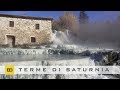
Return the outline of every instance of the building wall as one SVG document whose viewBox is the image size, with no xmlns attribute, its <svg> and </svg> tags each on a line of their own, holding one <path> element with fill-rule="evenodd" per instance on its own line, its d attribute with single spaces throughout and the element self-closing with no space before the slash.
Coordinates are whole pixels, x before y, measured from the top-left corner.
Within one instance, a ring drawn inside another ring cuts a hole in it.
<svg viewBox="0 0 120 90">
<path fill-rule="evenodd" d="M 30 19 L 14 18 L 4 17 L 0 17 L 0 44 L 4 44 L 8 43 L 6 41 L 6 35 L 11 35 L 15 36 L 15 43 L 16 45 L 23 44 L 31 44 L 31 37 L 35 37 L 36 39 L 36 44 L 49 43 L 51 42 L 52 30 L 52 24 L 51 26 L 52 21 L 50 20 L 36 20 Z M 9 21 L 14 21 L 14 27 L 9 27 Z M 35 29 L 35 24 L 39 24 L 40 26 L 40 28 L 39 29 Z"/>
</svg>

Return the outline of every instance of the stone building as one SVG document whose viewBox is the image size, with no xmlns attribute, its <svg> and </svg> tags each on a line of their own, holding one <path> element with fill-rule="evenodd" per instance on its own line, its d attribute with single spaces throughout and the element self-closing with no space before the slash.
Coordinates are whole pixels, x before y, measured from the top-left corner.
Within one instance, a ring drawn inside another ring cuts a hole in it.
<svg viewBox="0 0 120 90">
<path fill-rule="evenodd" d="M 42 44 L 51 43 L 52 41 L 51 42 L 52 30 L 52 18 L 46 18 L 36 17 L 22 16 L 12 15 L 0 14 L 0 45 L 9 45 L 11 47 L 18 45 L 29 44 L 33 44 L 31 45 L 38 44 Z"/>
</svg>

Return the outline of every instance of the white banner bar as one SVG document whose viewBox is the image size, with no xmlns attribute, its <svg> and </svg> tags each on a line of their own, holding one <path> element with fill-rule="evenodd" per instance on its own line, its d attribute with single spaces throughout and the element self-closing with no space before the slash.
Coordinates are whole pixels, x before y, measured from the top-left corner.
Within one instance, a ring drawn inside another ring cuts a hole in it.
<svg viewBox="0 0 120 90">
<path fill-rule="evenodd" d="M 9 75 L 10 73 L 10 75 L 19 74 L 120 74 L 120 66 L 13 66 L 15 65 L 11 66 L 7 65 L 8 66 L 0 66 L 0 74 L 5 74 Z"/>
</svg>

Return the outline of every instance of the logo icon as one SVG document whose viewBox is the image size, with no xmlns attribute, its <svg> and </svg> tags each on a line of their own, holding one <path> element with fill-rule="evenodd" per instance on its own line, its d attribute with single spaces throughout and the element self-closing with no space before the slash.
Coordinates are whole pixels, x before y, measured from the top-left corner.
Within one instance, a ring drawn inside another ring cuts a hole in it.
<svg viewBox="0 0 120 90">
<path fill-rule="evenodd" d="M 6 65 L 5 68 L 5 74 L 8 75 L 14 75 L 14 65 Z"/>
</svg>

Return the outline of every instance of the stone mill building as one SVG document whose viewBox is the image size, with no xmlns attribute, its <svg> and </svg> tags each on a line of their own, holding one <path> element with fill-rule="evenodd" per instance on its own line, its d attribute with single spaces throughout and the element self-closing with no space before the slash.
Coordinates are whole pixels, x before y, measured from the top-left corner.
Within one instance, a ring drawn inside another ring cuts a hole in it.
<svg viewBox="0 0 120 90">
<path fill-rule="evenodd" d="M 12 15 L 0 14 L 0 45 L 10 45 L 8 46 L 13 47 L 17 45 L 30 44 L 42 44 L 51 43 L 52 41 L 51 42 L 52 32 L 52 20 L 54 19 L 50 18 L 44 18 L 38 17 L 22 16 Z"/>
</svg>

